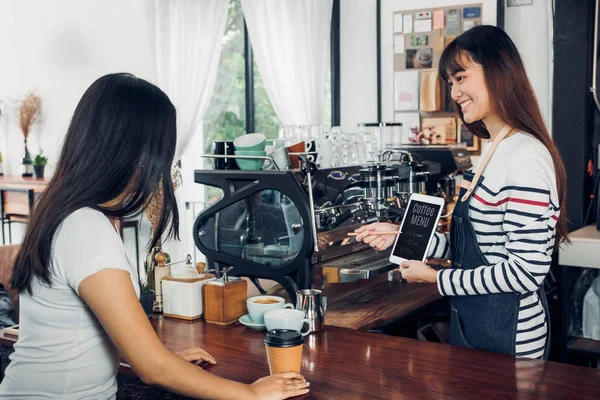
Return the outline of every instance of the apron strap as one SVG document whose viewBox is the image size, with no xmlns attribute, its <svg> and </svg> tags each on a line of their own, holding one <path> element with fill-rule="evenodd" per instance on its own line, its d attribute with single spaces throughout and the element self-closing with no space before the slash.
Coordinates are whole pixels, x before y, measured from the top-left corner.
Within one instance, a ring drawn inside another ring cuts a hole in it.
<svg viewBox="0 0 600 400">
<path fill-rule="evenodd" d="M 511 127 L 505 124 L 496 137 L 492 143 L 490 148 L 482 159 L 472 180 L 466 188 L 467 190 L 460 201 L 466 202 L 478 183 L 481 175 L 487 166 L 492 156 L 499 144 L 507 135 L 512 129 Z"/>
</svg>

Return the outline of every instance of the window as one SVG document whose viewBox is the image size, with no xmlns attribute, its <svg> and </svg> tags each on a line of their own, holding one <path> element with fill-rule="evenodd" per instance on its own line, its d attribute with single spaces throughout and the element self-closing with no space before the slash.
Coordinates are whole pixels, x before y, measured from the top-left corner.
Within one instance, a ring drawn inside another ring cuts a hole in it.
<svg viewBox="0 0 600 400">
<path fill-rule="evenodd" d="M 225 32 L 223 38 L 223 48 L 218 69 L 214 91 L 204 121 L 204 153 L 209 154 L 212 150 L 212 143 L 216 140 L 232 140 L 246 132 L 246 105 L 245 70 L 245 53 L 244 49 L 245 41 L 245 31 L 243 15 L 240 0 L 231 0 L 229 7 Z"/>
<path fill-rule="evenodd" d="M 223 48 L 218 69 L 215 87 L 204 121 L 203 149 L 205 154 L 211 153 L 213 142 L 220 140 L 233 140 L 244 133 L 257 132 L 263 133 L 269 139 L 277 138 L 280 122 L 264 88 L 260 73 L 252 55 L 252 51 L 246 29 L 240 0 L 230 0 L 225 32 L 223 38 Z M 339 0 L 334 0 L 332 26 L 331 55 L 337 54 L 331 61 L 332 67 L 326 79 L 325 120 L 322 124 L 328 128 L 333 123 L 339 126 L 339 111 L 332 116 L 332 110 L 339 109 L 339 80 L 331 79 L 339 68 Z M 206 200 L 211 203 L 222 196 L 221 190 L 217 188 L 207 187 L 205 193 Z M 212 165 L 213 161 L 206 158 L 204 166 Z"/>
<path fill-rule="evenodd" d="M 267 138 L 277 138 L 280 123 L 264 88 L 260 73 L 253 59 L 249 40 L 246 34 L 242 8 L 240 0 L 230 0 L 227 24 L 223 40 L 223 50 L 220 61 L 215 88 L 204 122 L 204 152 L 211 152 L 212 143 L 216 140 L 232 140 L 243 133 L 258 132 L 265 134 Z M 326 80 L 325 120 L 323 124 L 328 127 L 333 123 L 339 126 L 339 114 L 332 117 L 332 112 L 336 107 L 331 101 L 339 101 L 339 87 L 334 88 L 338 91 L 332 95 L 332 74 L 331 70 Z M 332 32 L 339 30 L 339 0 L 334 0 L 332 28 Z M 339 47 L 339 34 L 332 34 L 332 54 L 337 54 Z M 332 68 L 336 69 L 339 64 L 339 55 L 336 61 L 332 60 Z M 340 86 L 334 82 L 333 86 Z"/>
<path fill-rule="evenodd" d="M 278 130 L 280 122 L 264 88 L 260 73 L 255 61 L 253 62 L 254 78 L 254 91 L 255 131 L 262 133 L 269 139 L 274 139 L 278 137 Z"/>
</svg>

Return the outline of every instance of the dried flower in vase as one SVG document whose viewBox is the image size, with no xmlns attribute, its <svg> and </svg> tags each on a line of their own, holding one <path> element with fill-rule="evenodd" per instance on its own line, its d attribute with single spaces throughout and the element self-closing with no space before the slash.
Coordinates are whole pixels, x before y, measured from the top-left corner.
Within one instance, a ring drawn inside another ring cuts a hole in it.
<svg viewBox="0 0 600 400">
<path fill-rule="evenodd" d="M 158 189 L 156 193 L 154 194 L 145 210 L 148 219 L 151 225 L 152 233 L 156 232 L 162 213 L 162 200 L 164 193 L 163 182 L 161 181 Z M 173 184 L 173 189 L 175 190 L 182 184 L 182 179 L 180 171 L 178 167 L 174 164 L 171 171 L 171 177 Z"/>
<path fill-rule="evenodd" d="M 152 197 L 145 209 L 145 213 L 151 225 L 152 235 L 156 232 L 162 214 L 162 210 L 164 191 L 163 181 L 161 180 L 159 187 L 155 194 Z M 146 258 L 145 266 L 146 278 L 142 279 L 143 283 L 148 283 L 153 290 L 158 294 L 160 293 L 160 289 L 158 289 L 156 280 L 156 269 L 158 261 L 156 258 L 157 254 L 161 254 L 161 245 L 160 241 L 151 249 Z M 174 164 L 171 170 L 171 177 L 173 185 L 173 189 L 175 190 L 182 184 L 182 178 L 179 168 Z M 162 311 L 162 306 L 160 301 L 155 301 L 155 307 L 158 311 Z"/>
<path fill-rule="evenodd" d="M 37 121 L 37 117 L 40 109 L 41 102 L 39 97 L 33 93 L 30 92 L 25 98 L 25 99 L 18 104 L 17 109 L 17 114 L 18 122 L 24 137 L 27 141 L 32 125 Z"/>
</svg>

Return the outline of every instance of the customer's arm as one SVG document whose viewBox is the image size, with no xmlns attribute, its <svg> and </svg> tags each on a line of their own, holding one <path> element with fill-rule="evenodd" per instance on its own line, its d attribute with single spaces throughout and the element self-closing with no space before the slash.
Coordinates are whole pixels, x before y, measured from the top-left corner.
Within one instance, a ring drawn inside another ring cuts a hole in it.
<svg viewBox="0 0 600 400">
<path fill-rule="evenodd" d="M 299 374 L 290 372 L 285 374 L 271 376 L 260 380 L 251 385 L 247 385 L 220 378 L 184 360 L 167 349 L 158 338 L 143 310 L 132 285 L 130 275 L 127 271 L 116 269 L 104 269 L 83 279 L 78 289 L 80 295 L 93 311 L 112 340 L 137 374 L 146 383 L 160 386 L 172 391 L 189 397 L 219 399 L 282 399 L 307 393 L 307 385 Z"/>
</svg>

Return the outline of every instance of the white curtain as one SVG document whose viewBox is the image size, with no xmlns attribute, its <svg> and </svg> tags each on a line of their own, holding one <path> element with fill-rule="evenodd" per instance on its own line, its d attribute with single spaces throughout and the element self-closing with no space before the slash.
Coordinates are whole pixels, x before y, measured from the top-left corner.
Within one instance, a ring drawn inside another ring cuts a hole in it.
<svg viewBox="0 0 600 400">
<path fill-rule="evenodd" d="M 202 133 L 203 119 L 209 105 L 217 75 L 228 11 L 228 0 L 154 0 L 154 38 L 156 54 L 158 86 L 167 94 L 177 109 L 177 143 L 175 160 L 182 160 L 182 172 L 183 184 L 176 192 L 180 218 L 180 230 L 181 242 L 170 242 L 164 246 L 174 262 L 185 259 L 185 255 L 194 251 L 194 244 L 191 231 L 193 219 L 186 210 L 186 201 L 202 200 L 203 186 L 193 182 L 193 170 L 199 167 L 199 154 L 203 154 L 203 142 Z"/>
<path fill-rule="evenodd" d="M 179 159 L 184 153 L 193 136 L 202 125 L 202 120 L 207 109 L 214 87 L 222 46 L 222 41 L 227 17 L 228 1 L 222 0 L 155 0 L 155 34 L 158 84 L 167 94 L 175 105 L 177 110 L 177 146 L 175 160 Z"/>
<path fill-rule="evenodd" d="M 255 58 L 267 93 L 277 115 L 283 125 L 322 125 L 324 117 L 325 81 L 328 68 L 327 62 L 330 46 L 330 31 L 333 0 L 242 0 L 242 6 Z"/>
</svg>

